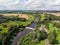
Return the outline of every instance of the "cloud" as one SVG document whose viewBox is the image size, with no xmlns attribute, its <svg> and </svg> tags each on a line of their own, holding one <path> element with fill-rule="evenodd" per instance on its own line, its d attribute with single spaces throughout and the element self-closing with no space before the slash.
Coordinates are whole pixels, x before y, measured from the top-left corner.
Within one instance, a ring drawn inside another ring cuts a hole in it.
<svg viewBox="0 0 60 45">
<path fill-rule="evenodd" d="M 60 10 L 60 0 L 0 0 L 0 10 L 5 10 L 3 9 L 10 10 Z"/>
</svg>

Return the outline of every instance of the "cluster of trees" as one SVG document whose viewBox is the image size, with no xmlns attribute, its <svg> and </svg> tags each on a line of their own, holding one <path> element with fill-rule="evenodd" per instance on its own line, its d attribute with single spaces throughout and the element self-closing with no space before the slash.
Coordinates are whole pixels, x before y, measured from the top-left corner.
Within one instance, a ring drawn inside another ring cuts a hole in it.
<svg viewBox="0 0 60 45">
<path fill-rule="evenodd" d="M 53 15 L 49 14 L 45 14 L 45 19 L 43 21 L 39 21 L 40 24 L 42 24 L 46 25 L 46 28 L 49 29 L 49 27 L 48 23 L 52 23 L 53 25 L 55 27 L 60 28 L 60 23 L 54 23 L 50 22 L 56 20 L 60 21 L 60 17 Z M 51 45 L 55 45 L 58 44 L 57 35 L 56 30 L 55 30 L 48 35 L 49 37 L 50 43 Z M 39 18 L 40 20 L 41 18 L 40 14 L 39 16 L 38 14 Z"/>
<path fill-rule="evenodd" d="M 55 27 L 60 28 L 60 23 L 53 23 L 53 27 L 54 25 Z"/>
<path fill-rule="evenodd" d="M 48 21 L 55 20 L 60 20 L 60 17 L 58 16 L 57 16 L 50 14 L 44 14 L 46 15 L 46 19 L 44 20 L 50 20 Z"/>
<path fill-rule="evenodd" d="M 10 43 L 9 40 L 11 39 L 11 36 L 16 36 L 16 35 L 19 31 L 22 31 L 26 27 L 22 25 L 18 25 L 18 26 L 12 26 L 8 29 L 8 33 L 3 33 L 1 34 L 2 31 L 2 28 L 0 28 L 0 45 L 11 45 L 9 43 Z M 0 23 L 2 27 L 6 28 L 7 26 L 6 24 L 3 24 L 4 23 L 9 21 L 26 21 L 26 19 L 25 18 L 18 18 L 18 17 L 14 17 L 13 15 L 12 18 L 1 15 L 0 15 Z M 15 35 L 13 35 L 15 33 Z M 1 23 L 2 23 L 2 24 Z"/>
<path fill-rule="evenodd" d="M 44 18 L 44 19 L 45 20 L 41 21 L 38 22 L 41 24 L 50 23 L 48 22 L 55 21 L 60 21 L 60 16 L 56 16 L 51 14 L 45 14 L 44 13 L 45 17 L 46 18 L 40 16 L 43 16 L 40 14 L 38 15 L 39 19 L 40 20 L 42 19 L 40 18 Z"/>
<path fill-rule="evenodd" d="M 4 22 L 9 21 L 5 19 L 7 18 L 2 15 L 0 15 L 0 24 Z"/>
<path fill-rule="evenodd" d="M 28 20 L 24 18 L 20 18 L 18 17 L 12 16 L 12 18 L 6 16 L 0 15 L 0 24 L 5 22 L 12 21 L 26 21 Z"/>
<path fill-rule="evenodd" d="M 56 30 L 55 30 L 51 33 L 50 33 L 49 37 L 50 43 L 51 45 L 55 45 L 58 44 L 58 40 L 56 39 L 57 35 Z"/>
<path fill-rule="evenodd" d="M 2 40 L 2 45 L 11 45 L 11 44 L 13 40 L 14 36 L 16 36 L 19 31 L 21 30 L 20 27 L 21 26 L 18 26 L 14 25 L 16 26 L 12 26 L 9 28 L 9 32 L 5 35 L 4 33 L 5 36 Z M 23 29 L 22 27 L 24 26 L 21 27 L 23 31 Z"/>
<path fill-rule="evenodd" d="M 38 31 L 34 31 L 25 36 L 24 38 L 20 39 L 20 43 L 18 44 L 23 45 L 36 45 L 34 44 L 38 43 L 43 40 L 47 38 L 47 33 L 45 31 L 41 31 L 37 30 Z"/>
</svg>

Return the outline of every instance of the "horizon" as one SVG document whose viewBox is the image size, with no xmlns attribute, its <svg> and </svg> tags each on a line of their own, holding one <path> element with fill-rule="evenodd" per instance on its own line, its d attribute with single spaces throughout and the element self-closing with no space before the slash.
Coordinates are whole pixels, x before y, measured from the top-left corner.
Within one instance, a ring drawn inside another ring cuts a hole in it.
<svg viewBox="0 0 60 45">
<path fill-rule="evenodd" d="M 27 11 L 60 11 L 60 10 L 24 10 Z M 25 11 L 23 10 L 0 10 L 1 11 Z"/>
</svg>

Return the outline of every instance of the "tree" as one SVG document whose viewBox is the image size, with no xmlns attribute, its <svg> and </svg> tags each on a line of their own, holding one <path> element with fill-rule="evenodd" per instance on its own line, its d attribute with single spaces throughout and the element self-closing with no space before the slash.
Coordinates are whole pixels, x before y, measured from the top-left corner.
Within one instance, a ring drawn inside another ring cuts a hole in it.
<svg viewBox="0 0 60 45">
<path fill-rule="evenodd" d="M 1 31 L 2 31 L 1 27 L 0 30 Z"/>
<path fill-rule="evenodd" d="M 58 37 L 57 36 L 56 30 L 53 31 L 54 38 Z"/>
<path fill-rule="evenodd" d="M 43 40 L 47 38 L 47 33 L 44 31 L 39 32 L 41 33 L 39 38 L 39 42 L 41 40 Z"/>
</svg>

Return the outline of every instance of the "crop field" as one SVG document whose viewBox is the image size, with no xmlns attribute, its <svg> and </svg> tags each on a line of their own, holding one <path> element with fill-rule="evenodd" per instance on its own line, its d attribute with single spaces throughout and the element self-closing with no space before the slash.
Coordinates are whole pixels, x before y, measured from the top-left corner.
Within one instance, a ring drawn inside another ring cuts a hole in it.
<svg viewBox="0 0 60 45">
<path fill-rule="evenodd" d="M 58 16 L 60 16 L 60 12 L 54 13 L 55 12 L 49 13 L 49 12 L 46 14 L 52 14 Z"/>
<path fill-rule="evenodd" d="M 24 14 L 3 14 L 1 15 L 8 16 L 17 16 L 21 18 L 25 18 L 28 19 L 30 17 L 28 15 Z"/>
</svg>

